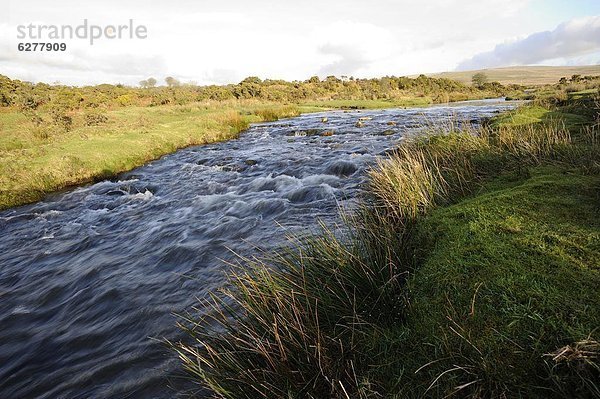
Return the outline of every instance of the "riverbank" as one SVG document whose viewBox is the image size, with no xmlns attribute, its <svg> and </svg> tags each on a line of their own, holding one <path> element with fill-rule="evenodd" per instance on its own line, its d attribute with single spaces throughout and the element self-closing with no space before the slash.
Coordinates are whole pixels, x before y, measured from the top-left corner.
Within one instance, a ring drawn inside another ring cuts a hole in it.
<svg viewBox="0 0 600 399">
<path fill-rule="evenodd" d="M 317 112 L 335 109 L 365 109 L 403 107 L 430 104 L 422 100 L 392 101 L 367 100 L 359 101 L 325 101 L 285 105 L 248 100 L 240 101 L 211 102 L 149 107 L 127 107 L 105 112 L 101 123 L 86 123 L 87 114 L 82 111 L 72 115 L 73 127 L 66 131 L 47 126 L 37 126 L 28 119 L 26 115 L 15 110 L 3 110 L 0 114 L 0 122 L 3 134 L 0 138 L 0 210 L 40 200 L 47 194 L 73 186 L 110 178 L 185 147 L 206 144 L 235 138 L 252 123 L 270 121 L 297 116 L 302 113 Z"/>
<path fill-rule="evenodd" d="M 182 106 L 128 107 L 105 112 L 103 121 L 99 124 L 86 124 L 84 112 L 73 115 L 74 126 L 67 131 L 57 131 L 45 126 L 35 126 L 22 113 L 14 111 L 0 113 L 3 134 L 0 140 L 0 209 L 6 208 L 40 200 L 47 194 L 67 187 L 109 178 L 187 146 L 206 144 L 235 138 L 252 123 L 300 115 L 299 107 L 239 102 L 222 104 L 215 102 Z"/>
<path fill-rule="evenodd" d="M 423 122 L 444 124 L 449 116 L 474 123 L 515 107 L 516 103 L 494 100 L 434 107 L 306 114 L 281 121 L 251 125 L 238 139 L 183 149 L 118 177 L 60 192 L 36 203 L 1 212 L 0 256 L 4 286 L 10 287 L 10 295 L 4 295 L 0 315 L 5 350 L 0 355 L 0 397 L 91 397 L 95 398 L 134 397 L 173 398 L 172 387 L 184 392 L 194 385 L 176 378 L 181 374 L 179 360 L 160 341 L 161 337 L 176 342 L 186 337 L 176 326 L 174 313 L 179 314 L 225 283 L 225 262 L 237 260 L 234 254 L 253 255 L 258 245 L 264 251 L 274 251 L 286 244 L 285 233 L 318 230 L 319 221 L 329 224 L 340 222 L 338 207 L 353 206 L 370 165 L 409 132 L 418 131 Z M 23 331 L 35 332 L 24 336 Z"/>
<path fill-rule="evenodd" d="M 270 121 L 297 116 L 303 113 L 318 112 L 337 109 L 352 110 L 403 107 L 427 106 L 431 104 L 432 99 L 387 100 L 338 100 L 310 102 L 284 105 L 250 100 L 232 101 L 213 101 L 183 105 L 168 105 L 152 107 L 126 107 L 104 112 L 101 123 L 89 123 L 89 114 L 83 111 L 71 113 L 72 127 L 66 131 L 55 126 L 36 125 L 22 112 L 12 109 L 5 109 L 0 112 L 0 122 L 3 134 L 0 138 L 0 210 L 41 200 L 47 194 L 70 187 L 110 178 L 185 147 L 212 143 L 235 138 L 252 123 Z"/>
<path fill-rule="evenodd" d="M 481 88 L 475 88 L 445 79 L 419 78 L 390 78 L 343 81 L 332 76 L 322 81 L 315 77 L 305 82 L 263 81 L 257 78 L 248 78 L 236 85 L 202 87 L 187 85 L 169 87 L 133 88 L 120 85 L 101 85 L 82 88 L 21 82 L 0 76 L 0 210 L 41 200 L 47 194 L 73 186 L 110 178 L 185 147 L 216 142 L 235 138 L 252 123 L 296 116 L 302 113 L 339 109 L 353 110 L 381 108 L 426 106 L 435 103 L 496 97 L 519 91 L 491 83 Z"/>
<path fill-rule="evenodd" d="M 432 397 L 590 397 L 597 395 L 600 349 L 598 341 L 600 266 L 598 198 L 600 183 L 600 149 L 598 137 L 598 95 L 574 95 L 551 106 L 530 105 L 496 119 L 484 130 L 461 132 L 433 132 L 428 136 L 406 141 L 399 150 L 372 170 L 362 209 L 349 218 L 344 234 L 328 232 L 295 242 L 295 249 L 272 255 L 261 261 L 244 260 L 244 265 L 230 279 L 231 287 L 199 306 L 214 309 L 210 316 L 198 319 L 192 315 L 181 323 L 193 339 L 190 343 L 173 345 L 191 376 L 223 397 Z"/>
</svg>

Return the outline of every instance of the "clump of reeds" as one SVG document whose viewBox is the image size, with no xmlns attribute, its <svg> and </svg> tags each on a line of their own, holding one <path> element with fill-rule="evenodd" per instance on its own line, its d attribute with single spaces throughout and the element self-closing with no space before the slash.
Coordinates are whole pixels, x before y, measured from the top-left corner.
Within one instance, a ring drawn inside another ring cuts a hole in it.
<svg viewBox="0 0 600 399">
<path fill-rule="evenodd" d="M 379 162 L 375 169 L 370 172 L 369 186 L 370 192 L 380 200 L 378 206 L 390 212 L 398 222 L 412 220 L 423 214 L 435 205 L 436 201 L 444 197 L 447 192 L 448 187 L 436 158 L 431 158 L 423 151 L 408 147 L 402 147 L 390 158 Z"/>
<path fill-rule="evenodd" d="M 550 374 L 554 382 L 557 389 L 566 397 L 600 397 L 600 360 L 600 343 L 588 336 L 588 338 L 560 348 L 553 352 L 546 355 L 549 360 Z"/>
<path fill-rule="evenodd" d="M 518 127 L 511 126 L 498 128 L 490 138 L 500 151 L 507 153 L 515 159 L 527 163 L 538 164 L 546 160 L 550 160 L 557 154 L 557 150 L 571 143 L 571 136 L 569 131 L 565 128 L 564 124 L 554 123 L 537 125 L 529 125 Z"/>
<path fill-rule="evenodd" d="M 232 132 L 236 134 L 241 132 L 245 130 L 250 126 L 250 122 L 245 118 L 237 111 L 230 110 L 228 111 L 214 114 L 214 119 L 217 123 L 228 126 Z"/>
<path fill-rule="evenodd" d="M 495 128 L 483 127 L 476 129 L 469 126 L 457 131 L 455 124 L 451 122 L 449 132 L 440 132 L 438 128 L 432 133 L 414 137 L 408 140 L 388 158 L 380 161 L 369 173 L 368 193 L 374 200 L 375 206 L 385 209 L 388 214 L 401 223 L 415 219 L 437 205 L 450 202 L 471 192 L 477 182 L 502 170 L 540 164 L 545 161 L 559 160 L 568 156 L 572 158 L 579 154 L 572 154 L 571 135 L 564 126 L 557 123 L 545 124 L 541 126 L 515 126 Z M 595 140 L 595 136 L 590 132 L 590 140 Z"/>
<path fill-rule="evenodd" d="M 367 397 L 371 389 L 362 374 L 372 355 L 368 337 L 382 325 L 396 321 L 402 316 L 405 303 L 401 286 L 406 271 L 397 262 L 396 245 L 388 240 L 393 234 L 375 234 L 370 229 L 359 228 L 347 237 L 337 237 L 326 229 L 322 236 L 296 240 L 295 247 L 260 260 L 244 258 L 244 268 L 236 267 L 231 274 L 228 287 L 201 304 L 203 315 L 187 317 L 180 325 L 195 339 L 191 345 L 181 343 L 173 345 L 188 372 L 224 398 L 267 398 L 282 397 L 335 398 Z"/>
<path fill-rule="evenodd" d="M 368 191 L 375 207 L 382 208 L 400 224 L 406 224 L 425 214 L 434 207 L 470 192 L 472 185 L 484 171 L 480 170 L 479 157 L 493 157 L 492 149 L 487 136 L 478 135 L 471 131 L 455 132 L 445 134 L 436 133 L 413 138 L 406 142 L 388 158 L 380 161 L 369 173 L 369 182 Z"/>
</svg>

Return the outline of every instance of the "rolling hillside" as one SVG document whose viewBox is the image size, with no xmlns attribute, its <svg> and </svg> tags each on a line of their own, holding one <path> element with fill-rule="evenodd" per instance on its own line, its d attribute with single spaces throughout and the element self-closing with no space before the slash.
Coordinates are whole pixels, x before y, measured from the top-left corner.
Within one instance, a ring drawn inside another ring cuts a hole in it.
<svg viewBox="0 0 600 399">
<path fill-rule="evenodd" d="M 552 84 L 556 82 L 562 77 L 569 77 L 575 74 L 586 75 L 600 75 L 600 65 L 593 65 L 589 66 L 569 66 L 565 67 L 545 66 L 526 66 L 508 67 L 466 71 L 447 72 L 428 74 L 426 76 L 450 78 L 470 85 L 472 76 L 476 73 L 483 72 L 487 75 L 490 81 L 497 81 L 503 84 L 509 84 L 513 83 L 517 84 L 530 85 Z"/>
</svg>

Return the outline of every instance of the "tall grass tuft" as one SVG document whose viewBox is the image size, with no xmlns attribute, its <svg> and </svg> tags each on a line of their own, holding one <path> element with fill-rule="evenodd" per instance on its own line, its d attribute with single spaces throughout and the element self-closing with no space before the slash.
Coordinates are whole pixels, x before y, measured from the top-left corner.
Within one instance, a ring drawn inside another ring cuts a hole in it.
<svg viewBox="0 0 600 399">
<path fill-rule="evenodd" d="M 563 148 L 571 143 L 571 135 L 564 125 L 557 122 L 538 126 L 532 125 L 528 125 L 517 128 L 511 126 L 498 128 L 495 133 L 489 136 L 493 144 L 516 160 L 528 163 L 539 164 L 544 161 L 554 159 L 558 152 Z"/>
<path fill-rule="evenodd" d="M 553 352 L 546 355 L 548 359 L 547 363 L 550 368 L 550 374 L 555 385 L 558 391 L 566 397 L 593 397 L 600 397 L 600 342 L 594 340 L 588 337 L 588 338 L 560 348 Z"/>
<path fill-rule="evenodd" d="M 470 193 L 481 179 L 495 175 L 504 169 L 518 169 L 548 161 L 572 160 L 577 157 L 581 158 L 582 152 L 574 152 L 570 133 L 564 126 L 557 123 L 546 124 L 539 126 L 528 125 L 522 126 L 504 126 L 497 128 L 482 127 L 478 129 L 470 127 L 457 132 L 454 123 L 449 123 L 450 129 L 448 133 L 435 130 L 431 133 L 409 139 L 387 159 L 379 160 L 375 167 L 369 172 L 369 181 L 367 191 L 373 200 L 373 206 L 381 209 L 400 224 L 407 223 L 425 214 L 435 206 L 451 202 Z M 591 131 L 587 133 L 588 142 L 594 142 L 597 136 Z"/>
<path fill-rule="evenodd" d="M 401 320 L 405 304 L 402 283 L 406 276 L 404 265 L 398 264 L 397 244 L 390 240 L 392 233 L 376 234 L 364 225 L 343 238 L 326 229 L 321 236 L 296 240 L 293 247 L 261 260 L 243 259 L 244 267 L 237 267 L 230 277 L 230 286 L 201 304 L 201 309 L 211 309 L 202 316 L 187 316 L 180 325 L 193 337 L 193 344 L 178 343 L 173 345 L 188 372 L 224 398 L 267 398 L 280 397 L 335 398 L 367 397 L 376 393 L 363 375 L 372 355 L 369 338 L 380 326 Z M 357 223 L 355 218 L 347 223 Z"/>
<path fill-rule="evenodd" d="M 214 120 L 219 124 L 224 125 L 229 127 L 232 133 L 236 134 L 241 132 L 249 128 L 250 122 L 245 118 L 237 111 L 232 110 L 228 110 L 228 111 L 217 113 L 213 116 Z"/>
<path fill-rule="evenodd" d="M 446 134 L 438 131 L 408 140 L 391 157 L 379 161 L 375 167 L 369 171 L 368 195 L 372 200 L 372 206 L 379 209 L 401 225 L 410 224 L 436 206 L 451 201 L 457 197 L 466 195 L 472 190 L 473 182 L 477 181 L 482 175 L 489 174 L 491 169 L 497 169 L 498 160 L 488 139 L 489 135 L 469 129 L 461 132 L 456 131 Z"/>
<path fill-rule="evenodd" d="M 300 115 L 300 112 L 297 106 L 293 105 L 270 107 L 259 108 L 254 111 L 254 114 L 260 117 L 264 121 L 276 121 L 282 118 L 286 118 L 293 117 Z"/>
<path fill-rule="evenodd" d="M 400 223 L 407 222 L 415 219 L 433 207 L 438 199 L 444 198 L 447 193 L 448 185 L 443 176 L 436 158 L 430 158 L 426 152 L 405 146 L 400 148 L 391 158 L 378 162 L 376 168 L 369 173 L 369 189 L 373 196 L 380 200 L 378 206 L 388 211 Z"/>
</svg>

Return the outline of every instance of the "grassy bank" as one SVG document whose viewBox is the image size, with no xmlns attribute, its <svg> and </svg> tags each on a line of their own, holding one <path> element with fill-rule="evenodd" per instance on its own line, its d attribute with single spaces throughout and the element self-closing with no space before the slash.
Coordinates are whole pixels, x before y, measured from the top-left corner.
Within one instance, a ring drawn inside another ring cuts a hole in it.
<svg viewBox="0 0 600 399">
<path fill-rule="evenodd" d="M 82 111 L 73 113 L 71 125 L 68 130 L 54 124 L 45 122 L 37 124 L 21 112 L 10 110 L 0 113 L 2 132 L 0 139 L 0 209 L 40 200 L 46 194 L 73 185 L 110 177 L 129 170 L 183 147 L 220 141 L 234 138 L 251 123 L 300 115 L 297 106 L 284 106 L 253 101 L 230 101 L 198 103 L 180 106 L 134 107 L 119 108 L 105 112 L 101 123 L 88 123 L 89 115 Z"/>
<path fill-rule="evenodd" d="M 190 333 L 191 341 L 173 345 L 194 381 L 212 388 L 218 396 L 231 398 L 282 397 L 314 398 L 441 397 L 592 397 L 600 395 L 597 383 L 600 373 L 600 304 L 597 289 L 600 284 L 600 136 L 597 119 L 599 103 L 586 96 L 571 99 L 551 108 L 525 107 L 499 118 L 483 130 L 462 132 L 438 132 L 406 142 L 396 153 L 373 169 L 362 207 L 348 219 L 343 233 L 328 233 L 298 240 L 290 248 L 261 260 L 244 260 L 240 269 L 231 275 L 229 286 L 202 304 L 201 309 L 213 309 L 206 314 L 190 314 L 181 324 Z"/>
<path fill-rule="evenodd" d="M 415 238 L 418 263 L 408 288 L 412 299 L 411 309 L 403 326 L 389 332 L 394 352 L 405 354 L 401 360 L 388 358 L 393 365 L 385 372 L 397 379 L 395 388 L 408 396 L 418 396 L 426 392 L 435 398 L 454 393 L 458 396 L 485 397 L 585 397 L 600 393 L 593 385 L 597 382 L 598 359 L 587 359 L 574 350 L 578 342 L 597 340 L 600 323 L 600 245 L 600 228 L 598 203 L 600 176 L 583 174 L 579 170 L 558 166 L 529 168 L 525 176 L 503 174 L 484 186 L 478 194 L 451 206 L 435 210 L 419 226 Z M 399 379 L 392 370 L 407 370 Z M 592 351 L 596 357 L 600 348 L 596 342 Z"/>
</svg>

